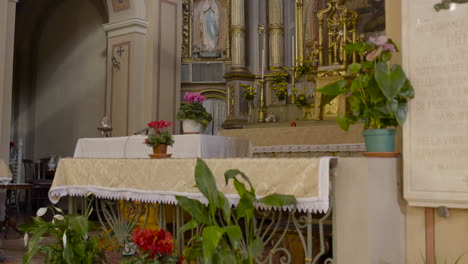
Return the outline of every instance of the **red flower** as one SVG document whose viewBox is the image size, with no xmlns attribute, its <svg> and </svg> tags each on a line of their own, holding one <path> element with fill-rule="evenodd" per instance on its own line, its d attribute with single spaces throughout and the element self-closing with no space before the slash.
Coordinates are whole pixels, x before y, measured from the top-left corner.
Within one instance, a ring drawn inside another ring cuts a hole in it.
<svg viewBox="0 0 468 264">
<path fill-rule="evenodd" d="M 156 238 L 157 230 L 150 230 L 137 228 L 133 231 L 132 236 L 132 241 L 139 247 L 140 247 L 143 252 L 149 251 L 151 248 L 151 246 Z"/>
<path fill-rule="evenodd" d="M 165 230 L 161 228 L 157 234 L 157 238 L 156 243 L 153 244 L 152 249 L 154 252 L 158 252 L 159 254 L 168 255 L 172 254 L 173 244 L 173 239 L 171 233 L 163 231 Z"/>
<path fill-rule="evenodd" d="M 181 256 L 179 262 L 178 260 L 178 264 L 182 264 L 185 260 L 183 256 Z"/>
<path fill-rule="evenodd" d="M 152 122 L 148 123 L 148 127 L 158 129 L 160 129 L 168 127 L 172 125 L 172 122 L 168 121 L 161 120 L 159 121 L 150 121 Z"/>
<path fill-rule="evenodd" d="M 132 241 L 140 248 L 142 252 L 149 252 L 150 259 L 154 259 L 156 257 L 172 255 L 173 245 L 173 240 L 172 236 L 170 232 L 166 232 L 162 229 L 158 230 L 152 230 L 136 228 L 132 234 Z"/>
<path fill-rule="evenodd" d="M 157 122 L 155 121 L 150 121 L 152 122 L 148 123 L 148 127 L 153 128 L 156 126 Z"/>
</svg>

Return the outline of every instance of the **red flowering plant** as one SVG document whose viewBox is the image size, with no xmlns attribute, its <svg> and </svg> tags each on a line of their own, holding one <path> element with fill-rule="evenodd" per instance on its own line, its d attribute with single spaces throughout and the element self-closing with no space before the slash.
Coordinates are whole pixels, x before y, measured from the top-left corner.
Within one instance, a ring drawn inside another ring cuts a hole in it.
<svg viewBox="0 0 468 264">
<path fill-rule="evenodd" d="M 174 243 L 173 238 L 170 232 L 166 232 L 164 229 L 154 230 L 142 228 L 135 228 L 132 234 L 132 241 L 136 244 L 138 248 L 138 252 L 134 257 L 129 260 L 121 263 L 130 264 L 181 264 L 183 261 L 183 257 L 179 258 L 180 257 L 173 256 L 173 245 Z"/>
<path fill-rule="evenodd" d="M 160 121 L 153 121 L 149 123 L 148 122 L 148 127 L 152 129 L 152 133 L 148 135 L 148 136 L 145 140 L 145 144 L 151 147 L 155 147 L 161 144 L 172 145 L 173 145 L 174 141 L 174 140 L 171 134 L 166 130 L 165 129 L 171 126 L 173 122 L 167 121 L 162 120 Z"/>
</svg>

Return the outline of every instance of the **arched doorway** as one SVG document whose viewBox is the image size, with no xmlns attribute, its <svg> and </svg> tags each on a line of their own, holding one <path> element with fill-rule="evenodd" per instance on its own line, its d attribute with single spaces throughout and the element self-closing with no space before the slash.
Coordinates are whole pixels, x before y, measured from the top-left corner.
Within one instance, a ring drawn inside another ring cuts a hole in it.
<svg viewBox="0 0 468 264">
<path fill-rule="evenodd" d="M 83 1 L 63 0 L 29 1 L 21 1 L 17 9 L 15 48 L 12 114 L 12 126 L 11 133 L 14 141 L 24 143 L 24 157 L 37 159 L 52 155 L 71 156 L 78 138 L 98 136 L 97 126 L 104 113 L 106 81 L 106 35 L 102 25 L 108 21 L 105 3 L 99 0 L 89 0 Z"/>
</svg>

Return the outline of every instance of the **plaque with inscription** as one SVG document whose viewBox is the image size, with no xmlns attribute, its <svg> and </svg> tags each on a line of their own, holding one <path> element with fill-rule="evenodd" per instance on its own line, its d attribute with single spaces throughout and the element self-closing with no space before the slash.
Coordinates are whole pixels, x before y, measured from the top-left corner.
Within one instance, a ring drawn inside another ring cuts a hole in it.
<svg viewBox="0 0 468 264">
<path fill-rule="evenodd" d="M 423 0 L 403 1 L 403 34 L 404 38 L 403 49 L 404 67 L 415 89 L 415 98 L 410 103 L 408 119 L 404 127 L 404 185 L 405 199 L 413 206 L 435 207 L 444 206 L 455 208 L 468 208 L 468 5 L 452 4 L 449 10 L 436 11 L 431 1 Z"/>
</svg>

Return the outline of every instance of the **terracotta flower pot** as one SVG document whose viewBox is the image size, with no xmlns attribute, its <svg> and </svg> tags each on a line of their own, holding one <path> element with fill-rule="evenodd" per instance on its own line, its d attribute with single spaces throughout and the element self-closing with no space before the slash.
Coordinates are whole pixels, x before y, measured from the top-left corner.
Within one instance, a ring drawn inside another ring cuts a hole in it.
<svg viewBox="0 0 468 264">
<path fill-rule="evenodd" d="M 153 153 L 156 154 L 167 154 L 167 144 L 160 144 L 154 147 L 153 148 Z"/>
</svg>

